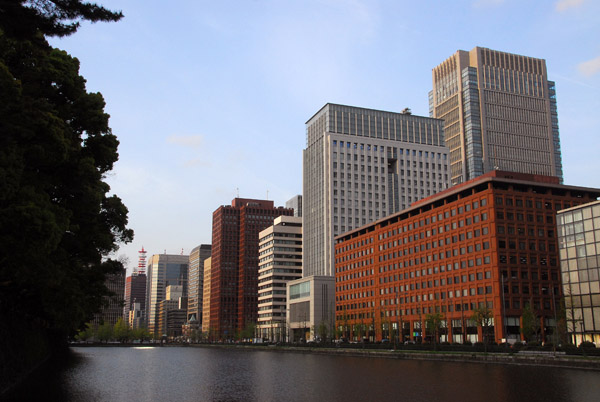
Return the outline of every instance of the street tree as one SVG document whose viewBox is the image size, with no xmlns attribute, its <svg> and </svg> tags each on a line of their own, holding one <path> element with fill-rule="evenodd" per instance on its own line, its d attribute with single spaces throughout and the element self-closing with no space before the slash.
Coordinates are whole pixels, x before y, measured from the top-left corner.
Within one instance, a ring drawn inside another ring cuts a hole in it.
<svg viewBox="0 0 600 402">
<path fill-rule="evenodd" d="M 484 350 L 487 354 L 487 349 L 489 334 L 489 329 L 492 323 L 493 317 L 493 311 L 487 307 L 487 303 L 484 303 L 483 305 L 475 309 L 472 314 L 471 319 L 478 327 L 481 327 L 482 331 L 484 346 Z"/>
<path fill-rule="evenodd" d="M 113 336 L 118 342 L 124 343 L 129 341 L 131 335 L 132 335 L 128 324 L 124 322 L 123 318 L 119 318 L 115 324 L 113 328 Z"/>
<path fill-rule="evenodd" d="M 426 314 L 425 319 L 425 323 L 426 329 L 428 334 L 431 334 L 433 340 L 434 348 L 437 349 L 437 345 L 439 341 L 439 333 L 443 323 L 444 319 L 445 319 L 443 313 L 432 313 L 430 314 Z"/>
<path fill-rule="evenodd" d="M 538 318 L 532 309 L 530 303 L 527 303 L 523 309 L 521 318 L 522 324 L 521 332 L 526 341 L 537 340 L 537 336 L 539 332 L 540 326 Z"/>
</svg>

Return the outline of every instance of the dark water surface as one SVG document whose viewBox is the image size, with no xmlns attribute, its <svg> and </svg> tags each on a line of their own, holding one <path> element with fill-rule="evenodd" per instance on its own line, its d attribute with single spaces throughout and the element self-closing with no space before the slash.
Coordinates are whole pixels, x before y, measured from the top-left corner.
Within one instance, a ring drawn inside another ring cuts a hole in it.
<svg viewBox="0 0 600 402">
<path fill-rule="evenodd" d="M 48 373 L 32 382 L 17 400 L 82 401 L 329 401 L 333 402 L 368 401 L 441 401 L 448 402 L 494 401 L 528 402 L 534 401 L 581 402 L 600 402 L 600 372 L 570 369 L 487 364 L 416 361 L 303 354 L 245 350 L 184 347 L 142 347 L 134 348 L 87 347 L 74 349 L 74 358 L 67 368 Z"/>
</svg>

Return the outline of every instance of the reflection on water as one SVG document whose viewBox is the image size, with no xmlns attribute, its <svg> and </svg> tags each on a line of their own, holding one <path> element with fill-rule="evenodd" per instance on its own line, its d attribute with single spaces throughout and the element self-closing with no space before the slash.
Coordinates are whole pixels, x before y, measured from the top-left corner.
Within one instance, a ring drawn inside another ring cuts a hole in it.
<svg viewBox="0 0 600 402">
<path fill-rule="evenodd" d="M 186 347 L 142 347 L 126 348 L 91 347 L 87 348 L 74 348 L 74 358 L 67 367 L 36 379 L 17 400 L 46 400 L 75 402 L 92 401 L 330 401 L 390 401 L 405 400 L 413 402 L 442 400 L 467 402 L 534 401 L 597 401 L 600 394 L 600 373 L 591 371 L 540 367 L 399 360 L 241 350 Z"/>
</svg>

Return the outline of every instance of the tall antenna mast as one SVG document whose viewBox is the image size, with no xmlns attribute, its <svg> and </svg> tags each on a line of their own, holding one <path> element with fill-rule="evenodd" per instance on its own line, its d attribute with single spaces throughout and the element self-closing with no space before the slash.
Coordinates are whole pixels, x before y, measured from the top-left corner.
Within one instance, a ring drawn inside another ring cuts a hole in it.
<svg viewBox="0 0 600 402">
<path fill-rule="evenodd" d="M 138 252 L 139 256 L 138 261 L 138 265 L 137 269 L 134 269 L 134 272 L 136 272 L 139 274 L 145 274 L 146 268 L 146 257 L 147 255 L 146 251 L 142 245 L 142 249 Z"/>
</svg>

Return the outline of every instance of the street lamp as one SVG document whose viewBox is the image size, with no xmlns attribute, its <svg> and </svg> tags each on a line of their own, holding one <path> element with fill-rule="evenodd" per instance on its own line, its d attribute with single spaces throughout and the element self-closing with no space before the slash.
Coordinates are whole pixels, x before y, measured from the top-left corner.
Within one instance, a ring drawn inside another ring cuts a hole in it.
<svg viewBox="0 0 600 402">
<path fill-rule="evenodd" d="M 501 273 L 501 281 L 502 287 L 501 285 L 502 305 L 502 326 L 505 338 L 505 342 L 508 343 L 508 336 L 506 326 L 505 302 L 504 291 L 504 275 L 505 274 Z"/>
</svg>

